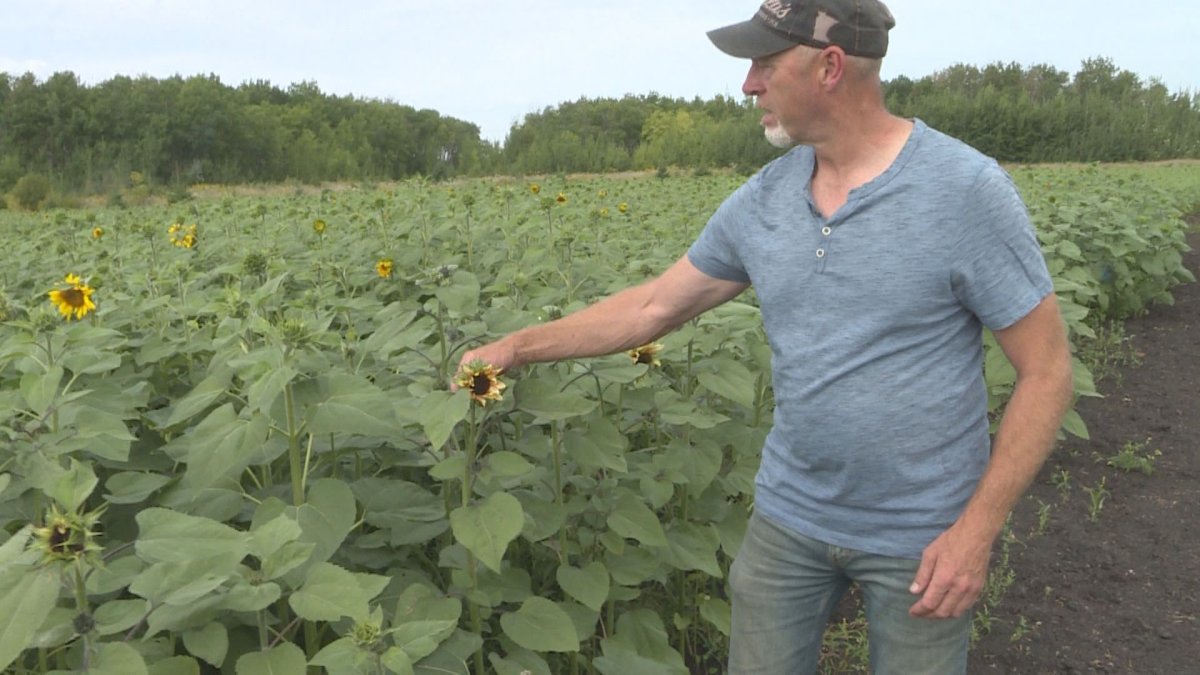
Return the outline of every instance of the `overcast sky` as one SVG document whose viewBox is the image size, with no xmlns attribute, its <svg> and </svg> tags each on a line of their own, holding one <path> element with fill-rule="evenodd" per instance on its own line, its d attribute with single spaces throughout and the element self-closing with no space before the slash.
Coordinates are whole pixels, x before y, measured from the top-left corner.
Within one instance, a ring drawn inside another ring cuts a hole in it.
<svg viewBox="0 0 1200 675">
<path fill-rule="evenodd" d="M 746 63 L 719 53 L 704 36 L 707 30 L 751 17 L 759 3 L 749 0 L 340 0 L 0 0 L 0 70 L 16 75 L 31 71 L 41 80 L 58 71 L 72 71 L 86 84 L 97 84 L 117 75 L 164 77 L 215 74 L 230 87 L 249 80 L 266 80 L 282 88 L 300 81 L 313 81 L 324 93 L 390 100 L 476 123 L 486 139 L 502 141 L 511 125 L 528 113 L 583 97 L 618 97 L 627 93 L 709 98 L 718 94 L 739 97 Z M 1142 4 L 1109 0 L 892 0 L 888 5 L 897 19 L 883 73 L 885 80 L 904 74 L 915 79 L 960 62 L 981 67 L 993 62 L 1046 63 L 1073 75 L 1085 58 L 1108 57 L 1119 68 L 1162 81 L 1172 92 L 1200 93 L 1200 0 L 1156 0 Z"/>
</svg>

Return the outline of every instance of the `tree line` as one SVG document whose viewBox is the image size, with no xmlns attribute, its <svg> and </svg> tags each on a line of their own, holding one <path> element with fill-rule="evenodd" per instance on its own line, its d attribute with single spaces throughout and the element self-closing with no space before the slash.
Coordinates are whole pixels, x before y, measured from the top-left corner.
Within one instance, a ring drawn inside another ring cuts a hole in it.
<svg viewBox="0 0 1200 675">
<path fill-rule="evenodd" d="M 526 116 L 512 127 L 502 144 L 481 139 L 478 125 L 390 101 L 324 94 L 313 82 L 303 82 L 282 88 L 262 80 L 227 86 L 216 75 L 164 78 L 118 76 L 90 87 L 68 70 L 39 81 L 31 72 L 18 76 L 0 72 L 0 194 L 26 174 L 46 175 L 61 191 L 100 193 L 121 189 L 134 171 L 155 185 L 297 181 L 388 180 L 419 175 L 438 179 L 461 175 L 623 171 L 674 166 L 755 168 L 779 153 L 762 140 L 758 112 L 749 98 L 677 99 L 654 94 L 569 101 Z M 1200 93 L 1170 92 L 1159 80 L 1145 80 L 1103 58 L 1086 59 L 1074 75 L 1046 65 L 992 64 L 982 68 L 960 64 L 916 80 L 902 76 L 884 83 L 887 106 L 898 115 L 919 118 L 1001 160 L 1011 162 L 1092 161 L 1141 161 L 1200 156 Z"/>
</svg>

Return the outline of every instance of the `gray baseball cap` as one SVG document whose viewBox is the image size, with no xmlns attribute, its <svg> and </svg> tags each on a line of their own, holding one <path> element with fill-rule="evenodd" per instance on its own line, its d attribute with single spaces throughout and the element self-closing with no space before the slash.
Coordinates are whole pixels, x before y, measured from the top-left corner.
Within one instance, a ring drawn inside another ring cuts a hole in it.
<svg viewBox="0 0 1200 675">
<path fill-rule="evenodd" d="M 785 50 L 799 44 L 822 48 L 832 45 L 839 46 L 849 55 L 881 59 L 887 52 L 889 31 L 896 22 L 886 6 L 878 0 L 766 0 L 750 20 L 709 31 L 707 35 L 717 48 L 730 55 L 741 58 L 757 58 Z"/>
</svg>

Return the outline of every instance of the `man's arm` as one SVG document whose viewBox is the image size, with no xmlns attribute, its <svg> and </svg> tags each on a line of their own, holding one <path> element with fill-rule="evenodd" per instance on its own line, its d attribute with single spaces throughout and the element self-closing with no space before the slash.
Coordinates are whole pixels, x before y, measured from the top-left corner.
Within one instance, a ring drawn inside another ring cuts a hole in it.
<svg viewBox="0 0 1200 675">
<path fill-rule="evenodd" d="M 460 363 L 466 363 L 477 359 L 506 370 L 527 364 L 603 355 L 634 348 L 651 342 L 705 311 L 737 296 L 749 285 L 708 276 L 696 268 L 684 255 L 659 277 L 640 285 L 626 289 L 570 315 L 549 323 L 528 327 L 465 353 Z"/>
<path fill-rule="evenodd" d="M 994 332 L 998 343 L 1017 372 L 1017 381 L 995 436 L 989 463 L 972 497 L 958 520 L 926 548 L 911 591 L 921 596 L 909 611 L 911 615 L 929 618 L 959 617 L 973 605 L 985 584 L 991 548 L 1014 505 L 1029 486 L 1055 445 L 1056 435 L 1073 394 L 1073 378 L 1069 344 L 1055 295 L 1050 293 L 1033 311 L 1010 327 Z"/>
</svg>

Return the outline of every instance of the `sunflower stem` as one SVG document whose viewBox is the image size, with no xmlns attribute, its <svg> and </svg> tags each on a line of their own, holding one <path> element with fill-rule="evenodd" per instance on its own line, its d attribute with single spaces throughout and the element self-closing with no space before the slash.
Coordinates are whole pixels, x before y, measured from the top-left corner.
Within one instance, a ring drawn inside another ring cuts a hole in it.
<svg viewBox="0 0 1200 675">
<path fill-rule="evenodd" d="M 469 507 L 473 490 L 473 472 L 477 454 L 478 432 L 477 406 L 472 404 L 470 408 L 466 449 L 467 456 L 462 478 L 462 491 L 461 504 L 464 509 Z M 482 633 L 479 609 L 472 595 L 478 589 L 477 570 L 477 562 L 473 553 L 467 550 L 467 567 L 471 588 L 467 598 L 470 617 L 473 631 L 482 638 Z M 475 672 L 484 673 L 483 649 L 482 645 L 475 651 L 474 658 L 476 667 Z"/>
<path fill-rule="evenodd" d="M 552 423 L 551 429 L 552 435 L 552 448 L 555 473 L 555 484 L 556 502 L 561 511 L 564 507 L 564 500 L 562 478 L 562 459 L 561 455 L 562 437 L 558 421 Z M 565 520 L 558 532 L 560 563 L 564 564 L 568 563 L 566 525 Z"/>
<path fill-rule="evenodd" d="M 292 387 L 290 383 L 284 387 L 284 396 L 287 425 L 289 467 L 292 489 L 293 503 L 298 508 L 304 504 L 303 458 L 299 441 L 299 434 L 296 429 L 295 408 Z"/>
</svg>

